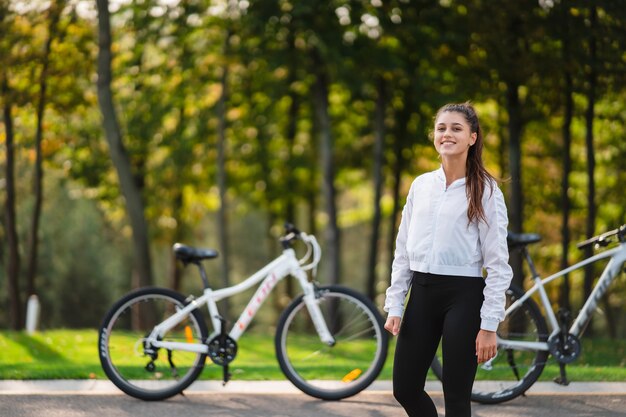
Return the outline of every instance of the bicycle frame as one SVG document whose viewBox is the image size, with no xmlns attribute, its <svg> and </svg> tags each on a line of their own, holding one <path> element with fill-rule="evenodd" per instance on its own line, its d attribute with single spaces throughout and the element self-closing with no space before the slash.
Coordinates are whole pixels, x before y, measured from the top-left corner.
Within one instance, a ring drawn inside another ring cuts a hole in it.
<svg viewBox="0 0 626 417">
<path fill-rule="evenodd" d="M 308 279 L 305 271 L 315 268 L 320 259 L 321 251 L 314 236 L 301 233 L 302 237 L 308 248 L 307 252 L 301 259 L 297 258 L 295 251 L 291 248 L 284 249 L 282 254 L 242 282 L 236 285 L 216 290 L 205 288 L 202 296 L 192 301 L 162 322 L 156 325 L 146 340 L 152 347 L 208 354 L 208 345 L 204 343 L 190 343 L 172 342 L 159 340 L 161 336 L 181 322 L 194 310 L 206 304 L 213 327 L 209 340 L 221 330 L 221 324 L 217 301 L 227 298 L 247 290 L 260 283 L 256 291 L 229 332 L 229 337 L 236 341 L 241 337 L 265 300 L 280 281 L 290 275 L 296 278 L 304 292 L 304 300 L 317 332 L 322 342 L 332 345 L 335 341 L 327 326 L 317 302 L 314 285 Z M 309 263 L 304 265 L 312 253 L 314 259 Z"/>
<path fill-rule="evenodd" d="M 526 258 L 532 271 L 534 284 L 522 297 L 509 306 L 505 313 L 507 315 L 516 309 L 527 299 L 537 292 L 545 311 L 551 332 L 550 337 L 559 333 L 559 326 L 557 318 L 545 289 L 545 285 L 573 271 L 603 259 L 610 258 L 599 279 L 570 328 L 569 333 L 577 337 L 581 336 L 596 308 L 599 301 L 611 284 L 620 273 L 623 265 L 626 260 L 626 243 L 621 243 L 616 247 L 602 252 L 575 264 L 543 279 L 539 276 L 529 255 L 525 252 Z M 548 342 L 535 342 L 511 341 L 498 338 L 498 344 L 505 348 L 513 348 L 522 350 L 549 351 Z"/>
</svg>

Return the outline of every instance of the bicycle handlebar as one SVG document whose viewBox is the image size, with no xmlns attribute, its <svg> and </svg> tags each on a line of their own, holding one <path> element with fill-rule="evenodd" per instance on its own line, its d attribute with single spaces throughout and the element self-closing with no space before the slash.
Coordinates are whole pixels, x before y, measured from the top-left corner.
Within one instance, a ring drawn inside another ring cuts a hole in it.
<svg viewBox="0 0 626 417">
<path fill-rule="evenodd" d="M 301 238 L 301 232 L 292 224 L 287 222 L 284 226 L 285 230 L 285 235 L 280 237 L 279 240 L 284 249 L 291 247 L 292 243 L 296 240 Z"/>
<path fill-rule="evenodd" d="M 319 245 L 315 236 L 311 235 L 301 232 L 301 236 L 302 240 L 306 243 L 307 247 L 307 253 L 298 261 L 304 271 L 316 268 L 321 258 L 321 249 Z M 307 265 L 306 263 L 310 257 L 313 253 L 313 258 Z"/>
<path fill-rule="evenodd" d="M 299 235 L 301 232 L 292 224 L 288 222 L 286 222 L 284 226 L 286 234 L 293 233 L 297 235 Z"/>
<path fill-rule="evenodd" d="M 307 245 L 307 251 L 303 257 L 298 260 L 303 270 L 309 270 L 315 268 L 321 259 L 321 249 L 315 236 L 304 233 L 299 230 L 292 224 L 287 222 L 284 226 L 286 234 L 279 239 L 284 249 L 290 248 L 295 240 L 301 240 Z M 307 264 L 306 264 L 309 259 L 313 254 L 313 259 Z"/>
<path fill-rule="evenodd" d="M 620 242 L 624 242 L 626 238 L 626 223 L 618 228 L 601 234 L 581 242 L 577 244 L 577 249 L 583 249 L 593 245 L 596 245 L 604 247 L 609 245 L 613 241 L 612 239 L 615 235 Z"/>
</svg>

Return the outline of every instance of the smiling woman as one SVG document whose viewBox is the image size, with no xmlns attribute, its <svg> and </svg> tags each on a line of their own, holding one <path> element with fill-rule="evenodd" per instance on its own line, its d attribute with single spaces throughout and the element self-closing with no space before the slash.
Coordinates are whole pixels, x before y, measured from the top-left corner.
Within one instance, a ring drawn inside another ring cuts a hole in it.
<svg viewBox="0 0 626 417">
<path fill-rule="evenodd" d="M 443 352 L 443 381 L 446 415 L 471 416 L 470 397 L 477 364 L 491 359 L 496 353 L 496 330 L 504 315 L 504 297 L 512 277 L 506 241 L 508 220 L 503 196 L 494 179 L 485 169 L 482 160 L 483 137 L 475 110 L 469 103 L 446 105 L 439 110 L 435 119 L 433 141 L 441 160 L 441 169 L 417 177 L 411 187 L 402 215 L 392 269 L 391 285 L 387 291 L 385 310 L 389 312 L 385 328 L 398 337 L 394 361 L 393 382 L 394 396 L 410 416 L 437 416 L 436 408 L 424 388 L 427 372 L 441 339 Z M 411 290 L 408 302 L 404 300 L 410 286 Z M 487 277 L 483 280 L 483 269 L 487 271 Z"/>
<path fill-rule="evenodd" d="M 470 132 L 470 128 L 462 114 L 454 112 L 445 112 L 438 117 L 434 138 L 434 142 L 437 152 L 441 155 L 445 154 L 449 158 L 455 158 L 463 162 L 467 161 L 467 156 L 470 146 L 474 145 L 477 137 L 477 132 Z M 450 171 L 455 167 L 458 172 L 449 172 L 448 175 L 452 181 L 461 178 L 465 175 L 465 168 L 464 164 L 453 164 L 448 167 Z"/>
</svg>

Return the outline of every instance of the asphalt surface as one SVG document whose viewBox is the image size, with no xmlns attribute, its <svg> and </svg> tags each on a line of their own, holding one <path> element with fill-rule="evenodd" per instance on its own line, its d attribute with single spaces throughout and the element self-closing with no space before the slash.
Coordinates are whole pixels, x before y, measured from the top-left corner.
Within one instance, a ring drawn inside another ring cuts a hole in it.
<svg viewBox="0 0 626 417">
<path fill-rule="evenodd" d="M 250 417 L 265 416 L 288 417 L 333 417 L 338 416 L 361 417 L 400 417 L 405 415 L 391 394 L 391 384 L 387 381 L 377 381 L 367 390 L 353 397 L 341 401 L 331 402 L 316 399 L 301 393 L 286 381 L 252 382 L 233 381 L 225 387 L 213 381 L 197 381 L 182 395 L 161 402 L 145 402 L 124 395 L 107 381 L 0 381 L 0 417 L 37 417 L 42 416 L 85 417 L 89 416 L 110 417 L 202 417 L 207 416 Z M 626 417 L 626 383 L 573 383 L 567 388 L 548 382 L 536 384 L 527 395 L 499 405 L 473 405 L 473 417 Z M 443 398 L 439 382 L 429 382 L 427 387 L 442 417 L 444 415 Z"/>
<path fill-rule="evenodd" d="M 193 393 L 160 402 L 145 402 L 122 395 L 73 395 L 69 394 L 55 395 L 46 394 L 34 395 L 0 395 L 0 415 L 4 417 L 88 417 L 92 416 L 111 417 L 254 417 L 266 416 L 287 417 L 401 417 L 405 415 L 390 393 L 364 392 L 351 398 L 335 402 L 328 402 L 314 399 L 303 394 L 247 394 Z M 617 417 L 626 415 L 626 395 L 531 395 L 499 405 L 473 405 L 473 417 Z M 432 396 L 440 415 L 443 416 L 443 396 L 435 392 Z"/>
<path fill-rule="evenodd" d="M 0 417 L 37 417 L 42 416 L 85 417 L 89 416 L 110 417 L 198 417 L 202 416 L 247 417 L 269 416 L 284 417 L 342 416 L 357 417 L 397 417 L 406 416 L 391 394 L 391 383 L 387 381 L 377 381 L 367 390 L 353 397 L 340 401 L 321 401 L 301 393 L 287 381 L 274 381 L 256 382 L 232 381 L 225 387 L 217 381 L 196 381 L 185 393 L 165 401 L 153 402 L 140 401 L 123 394 L 108 381 L 94 380 L 71 380 L 67 381 L 0 381 Z M 587 383 L 575 382 L 565 388 L 550 382 L 539 382 L 534 385 L 526 396 L 498 405 L 473 404 L 473 417 L 626 417 L 626 383 Z M 440 382 L 430 380 L 426 386 L 441 416 L 445 414 Z"/>
</svg>

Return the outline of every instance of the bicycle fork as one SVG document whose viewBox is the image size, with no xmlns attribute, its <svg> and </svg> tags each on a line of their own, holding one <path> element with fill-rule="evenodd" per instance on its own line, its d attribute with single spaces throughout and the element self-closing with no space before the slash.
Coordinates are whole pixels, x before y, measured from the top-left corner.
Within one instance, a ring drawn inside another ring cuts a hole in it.
<svg viewBox="0 0 626 417">
<path fill-rule="evenodd" d="M 309 312 L 315 328 L 322 342 L 330 346 L 334 346 L 336 341 L 329 330 L 326 322 L 320 309 L 317 297 L 312 300 L 307 300 L 307 297 L 305 295 L 305 303 Z"/>
<path fill-rule="evenodd" d="M 315 328 L 319 336 L 321 341 L 329 346 L 334 346 L 336 342 L 335 338 L 332 335 L 320 308 L 319 301 L 322 292 L 312 283 L 307 281 L 306 276 L 297 276 L 297 278 L 301 284 L 304 292 L 303 299 Z"/>
</svg>

